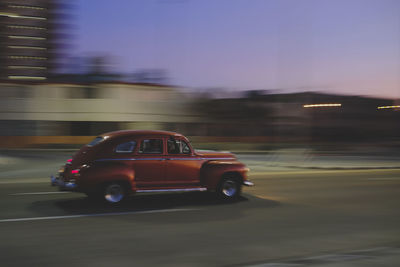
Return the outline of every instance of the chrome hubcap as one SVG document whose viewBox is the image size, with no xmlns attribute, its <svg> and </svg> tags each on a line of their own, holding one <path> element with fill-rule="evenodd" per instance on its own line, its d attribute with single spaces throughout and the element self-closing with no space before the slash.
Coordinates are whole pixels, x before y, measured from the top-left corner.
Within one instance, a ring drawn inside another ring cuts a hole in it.
<svg viewBox="0 0 400 267">
<path fill-rule="evenodd" d="M 235 195 L 237 191 L 237 187 L 235 182 L 231 180 L 228 180 L 224 182 L 222 189 L 223 194 L 229 197 L 231 197 Z"/>
<path fill-rule="evenodd" d="M 115 203 L 121 201 L 124 196 L 124 191 L 122 187 L 120 185 L 116 184 L 112 184 L 107 187 L 105 191 L 105 198 L 108 202 Z"/>
</svg>

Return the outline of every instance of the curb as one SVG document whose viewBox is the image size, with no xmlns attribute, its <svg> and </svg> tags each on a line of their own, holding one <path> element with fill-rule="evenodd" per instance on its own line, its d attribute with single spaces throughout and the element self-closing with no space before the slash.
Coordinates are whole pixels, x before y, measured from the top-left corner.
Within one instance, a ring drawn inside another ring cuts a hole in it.
<svg viewBox="0 0 400 267">
<path fill-rule="evenodd" d="M 384 166 L 374 167 L 324 167 L 306 166 L 295 166 L 291 165 L 289 166 L 281 166 L 283 167 L 301 169 L 306 169 L 325 170 L 364 170 L 383 169 L 400 169 L 400 166 L 388 166 L 382 167 Z"/>
<path fill-rule="evenodd" d="M 0 149 L 0 152 L 7 152 L 18 151 L 25 152 L 23 151 L 32 152 L 37 152 L 35 151 L 44 152 L 66 152 L 77 151 L 80 149 L 78 148 L 67 148 L 63 149 L 53 148 L 15 148 L 11 149 L 3 148 L 4 149 Z"/>
</svg>

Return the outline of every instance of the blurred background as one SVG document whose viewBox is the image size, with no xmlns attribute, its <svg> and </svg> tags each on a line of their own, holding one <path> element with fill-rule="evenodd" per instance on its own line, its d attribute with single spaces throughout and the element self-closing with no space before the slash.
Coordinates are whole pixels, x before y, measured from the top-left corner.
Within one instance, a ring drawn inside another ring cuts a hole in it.
<svg viewBox="0 0 400 267">
<path fill-rule="evenodd" d="M 400 147 L 400 11 L 400 2 L 388 0 L 317 1 L 313 0 L 294 1 L 288 0 L 218 1 L 168 0 L 132 1 L 80 0 L 68 1 L 54 0 L 3 0 L 0 5 L 0 148 L 75 148 L 87 142 L 94 136 L 105 132 L 126 129 L 145 129 L 177 131 L 189 137 L 197 147 L 238 151 L 265 151 L 284 148 L 303 148 L 323 151 L 382 150 L 395 151 Z"/>
<path fill-rule="evenodd" d="M 0 0 L 0 237 L 0 264 L 7 266 L 325 266 L 400 266 L 400 0 L 39 0 Z M 197 149 L 229 150 L 250 169 L 249 178 L 256 186 L 244 189 L 241 199 L 232 203 L 217 201 L 212 194 L 192 192 L 134 196 L 118 207 L 92 201 L 82 194 L 68 193 L 50 187 L 49 175 L 54 174 L 78 148 L 100 134 L 123 129 L 174 130 L 188 137 Z"/>
</svg>

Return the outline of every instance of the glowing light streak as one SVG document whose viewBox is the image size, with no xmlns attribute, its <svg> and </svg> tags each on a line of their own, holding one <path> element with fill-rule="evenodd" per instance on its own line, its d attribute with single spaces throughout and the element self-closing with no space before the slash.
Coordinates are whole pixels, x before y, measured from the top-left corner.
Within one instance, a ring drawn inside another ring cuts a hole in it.
<svg viewBox="0 0 400 267">
<path fill-rule="evenodd" d="M 44 80 L 48 79 L 46 77 L 34 76 L 8 76 L 9 79 L 20 80 Z"/>
<path fill-rule="evenodd" d="M 15 5 L 8 5 L 8 7 L 13 8 L 29 9 L 40 10 L 46 10 L 46 8 L 33 6 L 16 5 Z"/>
<path fill-rule="evenodd" d="M 25 59 L 40 60 L 47 60 L 47 58 L 46 57 L 42 57 L 28 56 L 8 56 L 8 58 L 13 59 Z"/>
<path fill-rule="evenodd" d="M 343 105 L 339 103 L 328 103 L 326 104 L 307 104 L 302 106 L 305 108 L 311 108 L 328 107 L 340 107 Z"/>
<path fill-rule="evenodd" d="M 30 26 L 14 25 L 9 25 L 6 27 L 14 29 L 24 29 L 39 30 L 47 30 L 47 28 L 41 27 Z"/>
<path fill-rule="evenodd" d="M 9 35 L 11 36 L 7 36 L 11 39 L 23 39 L 38 40 L 46 40 L 46 38 L 44 37 L 27 36 L 21 36 Z"/>
<path fill-rule="evenodd" d="M 380 106 L 376 108 L 378 109 L 391 109 L 400 108 L 400 105 L 396 105 L 394 106 Z"/>
<path fill-rule="evenodd" d="M 46 67 L 36 66 L 8 66 L 9 69 L 32 69 L 43 70 L 47 69 Z"/>
<path fill-rule="evenodd" d="M 4 16 L 12 18 L 30 19 L 39 20 L 47 20 L 47 18 L 43 17 L 30 16 L 26 16 L 20 15 L 14 13 L 10 13 L 0 12 L 0 16 Z"/>
<path fill-rule="evenodd" d="M 17 49 L 27 49 L 42 50 L 46 50 L 48 49 L 44 47 L 28 46 L 8 46 L 8 48 Z"/>
</svg>

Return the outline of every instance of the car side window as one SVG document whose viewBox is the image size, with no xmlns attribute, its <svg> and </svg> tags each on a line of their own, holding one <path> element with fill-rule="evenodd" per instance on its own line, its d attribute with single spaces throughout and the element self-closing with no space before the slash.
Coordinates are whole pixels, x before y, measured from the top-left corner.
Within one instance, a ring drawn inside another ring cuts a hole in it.
<svg viewBox="0 0 400 267">
<path fill-rule="evenodd" d="M 171 154 L 190 154 L 191 151 L 190 148 L 186 142 L 182 140 L 178 140 L 170 139 L 167 141 L 168 153 Z"/>
<path fill-rule="evenodd" d="M 162 154 L 163 152 L 163 140 L 161 139 L 145 139 L 141 141 L 141 142 L 139 150 L 139 153 L 148 154 Z"/>
<path fill-rule="evenodd" d="M 183 154 L 190 154 L 191 152 L 189 145 L 184 141 L 181 141 L 181 150 Z"/>
<path fill-rule="evenodd" d="M 122 143 L 117 145 L 115 149 L 115 152 L 118 153 L 132 153 L 136 146 L 136 142 L 134 141 L 129 141 L 131 142 Z"/>
</svg>

